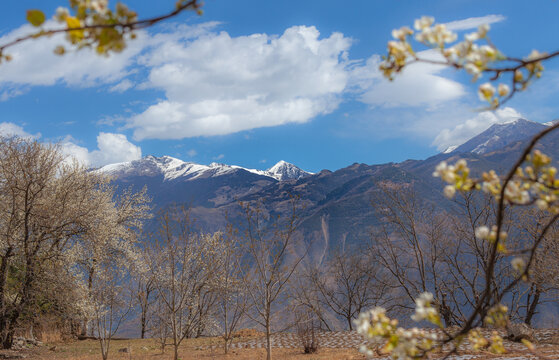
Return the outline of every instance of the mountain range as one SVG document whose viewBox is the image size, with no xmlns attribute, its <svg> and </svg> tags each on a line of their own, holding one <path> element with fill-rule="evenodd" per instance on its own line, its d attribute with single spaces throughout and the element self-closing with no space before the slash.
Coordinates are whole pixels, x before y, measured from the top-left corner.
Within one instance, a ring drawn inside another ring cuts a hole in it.
<svg viewBox="0 0 559 360">
<path fill-rule="evenodd" d="M 550 126 L 519 118 L 512 121 L 496 124 L 462 144 L 424 160 L 409 160 L 399 163 L 371 165 L 357 163 L 335 171 L 323 170 L 315 174 L 303 170 L 282 160 L 267 170 L 248 169 L 238 166 L 213 163 L 209 165 L 202 165 L 184 161 L 167 156 L 159 157 L 148 156 L 136 161 L 109 165 L 95 170 L 112 176 L 116 185 L 140 188 L 146 185 L 155 209 L 162 209 L 172 204 L 184 204 L 190 207 L 199 229 L 205 231 L 215 231 L 225 228 L 225 213 L 230 221 L 240 224 L 244 221 L 239 205 L 239 201 L 257 206 L 270 215 L 287 217 L 289 213 L 288 201 L 295 195 L 299 200 L 299 232 L 313 244 L 313 252 L 317 257 L 335 247 L 369 240 L 371 227 L 379 223 L 372 203 L 376 197 L 382 196 L 378 184 L 382 182 L 411 186 L 423 201 L 445 207 L 451 207 L 453 203 L 442 196 L 443 183 L 432 175 L 435 166 L 441 161 L 453 162 L 460 158 L 466 159 L 475 175 L 493 168 L 501 174 L 512 165 L 533 135 Z M 559 134 L 553 132 L 537 146 L 555 159 L 559 159 Z"/>
</svg>

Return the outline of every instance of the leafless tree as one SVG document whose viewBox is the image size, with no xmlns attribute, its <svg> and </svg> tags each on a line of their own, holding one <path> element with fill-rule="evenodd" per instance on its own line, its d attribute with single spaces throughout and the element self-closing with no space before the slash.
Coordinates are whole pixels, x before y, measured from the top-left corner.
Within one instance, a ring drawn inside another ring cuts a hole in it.
<svg viewBox="0 0 559 360">
<path fill-rule="evenodd" d="M 388 283 L 384 277 L 383 270 L 365 246 L 353 246 L 343 250 L 337 249 L 330 254 L 324 264 L 306 264 L 298 272 L 298 278 L 294 282 L 293 291 L 295 304 L 313 313 L 326 329 L 331 330 L 338 328 L 337 322 L 329 321 L 332 317 L 340 321 L 345 329 L 353 330 L 353 320 L 363 311 L 374 306 L 390 306 L 388 302 L 392 295 Z"/>
<path fill-rule="evenodd" d="M 89 291 L 90 314 L 93 321 L 93 326 L 94 332 L 101 346 L 101 352 L 103 360 L 108 360 L 110 345 L 113 338 L 120 326 L 129 314 L 132 307 L 133 299 L 132 289 L 127 286 L 126 279 L 129 274 L 125 269 L 119 266 L 104 266 L 97 268 L 97 278 L 94 285 Z"/>
<path fill-rule="evenodd" d="M 392 278 L 394 282 L 408 300 L 396 305 L 405 308 L 412 309 L 416 297 L 420 294 L 428 291 L 434 294 L 436 304 L 447 326 L 455 324 L 457 320 L 455 314 L 457 309 L 449 303 L 447 298 L 449 290 L 444 278 L 443 261 L 448 243 L 447 238 L 446 218 L 435 212 L 433 207 L 421 202 L 411 185 L 407 184 L 402 185 L 385 182 L 377 184 L 382 193 L 373 202 L 382 224 L 373 232 L 372 251 L 377 261 Z"/>
<path fill-rule="evenodd" d="M 539 307 L 550 301 L 556 301 L 559 284 L 559 264 L 557 260 L 559 256 L 559 244 L 557 240 L 559 236 L 559 226 L 556 222 L 550 228 L 545 235 L 536 253 L 532 266 L 530 277 L 513 289 L 507 302 L 511 311 L 511 317 L 531 325 Z M 518 236 L 524 240 L 521 246 L 525 248 L 538 239 L 543 227 L 549 220 L 550 215 L 534 208 L 524 208 L 517 211 L 515 225 L 518 232 Z M 514 279 L 517 275 L 517 271 L 509 268 L 509 277 Z"/>
<path fill-rule="evenodd" d="M 150 323 L 152 308 L 156 301 L 156 289 L 155 280 L 156 282 L 155 274 L 149 270 L 149 264 L 153 255 L 151 246 L 143 246 L 140 253 L 141 262 L 144 268 L 137 269 L 134 276 L 136 287 L 135 294 L 136 302 L 140 308 L 140 338 L 144 339 L 151 325 Z"/>
<path fill-rule="evenodd" d="M 271 337 L 275 320 L 276 306 L 287 299 L 287 285 L 298 266 L 305 257 L 308 251 L 308 244 L 296 243 L 297 207 L 297 198 L 291 198 L 288 202 L 290 213 L 289 217 L 284 219 L 280 217 L 266 214 L 261 206 L 255 206 L 245 203 L 240 204 L 244 212 L 246 220 L 246 227 L 242 243 L 246 254 L 245 278 L 246 289 L 248 293 L 247 297 L 251 310 L 247 313 L 250 318 L 265 329 L 267 357 L 268 360 L 272 359 L 272 350 Z"/>
<path fill-rule="evenodd" d="M 197 335 L 205 328 L 217 297 L 214 290 L 214 276 L 216 275 L 213 261 L 216 257 L 216 251 L 219 247 L 219 236 L 197 234 L 192 229 L 188 210 L 184 208 L 174 208 L 163 212 L 159 217 L 159 230 L 154 236 L 154 255 L 153 260 L 150 264 L 150 271 L 155 274 L 155 286 L 157 290 L 157 296 L 162 314 L 158 314 L 159 324 L 169 326 L 168 332 L 174 351 L 174 360 L 178 359 L 178 348 L 184 339 Z"/>
<path fill-rule="evenodd" d="M 247 293 L 244 287 L 245 282 L 243 277 L 242 260 L 242 249 L 238 241 L 238 234 L 230 223 L 223 237 L 216 261 L 218 264 L 218 275 L 216 279 L 216 290 L 218 298 L 216 315 L 222 329 L 222 335 L 224 342 L 224 352 L 227 354 L 235 332 L 242 323 L 247 311 Z"/>
</svg>

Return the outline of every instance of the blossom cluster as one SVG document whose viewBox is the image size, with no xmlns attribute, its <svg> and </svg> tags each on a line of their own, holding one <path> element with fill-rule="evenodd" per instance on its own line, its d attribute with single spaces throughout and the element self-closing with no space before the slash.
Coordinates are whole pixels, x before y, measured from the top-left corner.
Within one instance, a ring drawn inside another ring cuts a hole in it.
<svg viewBox="0 0 559 360">
<path fill-rule="evenodd" d="M 473 81 L 477 81 L 484 72 L 494 72 L 494 80 L 503 72 L 512 72 L 512 82 L 514 90 L 524 90 L 528 85 L 530 80 L 541 76 L 543 69 L 541 60 L 545 55 L 534 50 L 528 57 L 519 61 L 519 65 L 512 70 L 508 68 L 498 68 L 493 65 L 504 62 L 515 60 L 507 57 L 495 47 L 488 37 L 490 26 L 486 24 L 480 25 L 476 32 L 466 34 L 461 42 L 457 42 L 458 35 L 447 28 L 445 24 L 436 24 L 434 17 L 424 16 L 414 22 L 414 30 L 406 26 L 392 31 L 393 40 L 388 42 L 388 53 L 379 67 L 385 77 L 392 80 L 394 75 L 402 70 L 409 63 L 416 61 L 421 61 L 447 65 L 459 69 L 463 69 L 471 75 Z M 492 108 L 498 107 L 504 99 L 511 95 L 511 88 L 502 82 L 495 87 L 490 81 L 479 85 L 478 94 L 481 100 L 489 103 Z M 442 57 L 442 61 L 434 61 L 420 58 L 412 46 L 413 39 L 429 48 L 437 50 Z"/>
<path fill-rule="evenodd" d="M 503 196 L 506 204 L 525 205 L 535 203 L 540 210 L 555 214 L 559 213 L 559 181 L 556 168 L 552 166 L 550 157 L 536 150 L 525 158 L 527 164 L 524 168 L 519 167 L 514 175 L 508 182 L 504 191 L 502 191 L 502 181 L 494 170 L 482 173 L 481 179 L 470 178 L 470 171 L 465 160 L 458 160 L 454 165 L 450 165 L 443 161 L 435 169 L 433 176 L 439 177 L 447 184 L 444 189 L 444 194 L 449 198 L 453 198 L 457 190 L 465 192 L 476 190 L 481 190 L 497 199 Z"/>
<path fill-rule="evenodd" d="M 42 29 L 19 40 L 25 40 L 52 35 L 59 32 L 64 32 L 69 43 L 77 49 L 92 48 L 100 55 L 108 55 L 112 52 L 121 52 L 126 46 L 126 41 L 136 37 L 135 31 L 141 28 L 152 25 L 168 17 L 173 16 L 186 9 L 195 10 L 200 16 L 202 13 L 201 4 L 194 0 L 178 0 L 175 5 L 176 10 L 165 16 L 138 21 L 136 12 L 131 10 L 124 4 L 118 1 L 113 9 L 109 4 L 109 0 L 69 0 L 69 7 L 58 7 L 54 16 L 54 20 L 64 25 L 62 29 Z M 36 27 L 41 27 L 45 24 L 46 16 L 40 9 L 27 10 L 27 19 L 30 24 Z M 66 53 L 66 48 L 60 44 L 54 50 L 55 54 L 62 55 Z M 12 58 L 3 52 L 0 47 L 0 62 L 4 60 L 8 61 Z M 11 42 L 8 46 L 15 44 Z"/>
<path fill-rule="evenodd" d="M 485 338 L 482 333 L 479 329 L 472 329 L 468 334 L 468 339 L 471 345 L 473 351 L 477 351 L 488 350 L 493 353 L 497 354 L 501 354 L 505 352 L 504 344 L 503 343 L 503 339 L 497 331 L 493 331 L 489 339 Z"/>
<path fill-rule="evenodd" d="M 377 355 L 390 355 L 392 359 L 407 360 L 422 358 L 429 358 L 430 353 L 441 349 L 446 340 L 434 332 L 416 328 L 406 329 L 398 327 L 398 320 L 387 317 L 385 308 L 377 307 L 369 311 L 361 313 L 354 322 L 358 331 L 368 342 L 360 347 L 360 352 L 371 358 Z M 427 321 L 439 328 L 443 328 L 440 316 L 437 309 L 433 305 L 434 298 L 431 293 L 425 292 L 416 299 L 416 309 L 412 319 L 416 321 Z M 479 329 L 472 329 L 466 335 L 470 343 L 471 348 L 475 351 L 488 350 L 494 353 L 504 353 L 503 339 L 497 332 L 493 332 L 489 339 L 485 338 Z M 507 322 L 507 306 L 497 305 L 490 310 L 486 318 L 486 322 L 501 328 Z M 462 337 L 454 339 L 458 344 Z"/>
<path fill-rule="evenodd" d="M 418 322 L 424 320 L 426 320 L 436 325 L 441 326 L 442 324 L 437 310 L 432 306 L 433 300 L 433 294 L 426 292 L 422 294 L 415 300 L 416 306 L 414 315 L 412 315 L 412 319 Z"/>
<path fill-rule="evenodd" d="M 397 326 L 399 322 L 395 319 L 390 319 L 386 314 L 386 310 L 381 307 L 377 307 L 367 312 L 361 313 L 355 321 L 358 333 L 370 341 L 360 347 L 360 352 L 369 357 L 373 357 L 376 352 L 380 354 L 390 354 L 393 359 L 400 359 L 404 360 L 416 358 L 424 354 L 433 349 L 434 345 L 438 339 L 437 335 L 417 328 L 413 328 L 408 330 Z"/>
<path fill-rule="evenodd" d="M 116 3 L 115 11 L 109 8 L 108 0 L 72 0 L 70 3 L 71 9 L 63 7 L 58 7 L 54 17 L 57 22 L 64 24 L 70 29 L 77 29 L 67 32 L 67 39 L 72 45 L 76 45 L 80 48 L 85 47 L 94 47 L 98 54 L 108 54 L 111 52 L 121 52 L 125 47 L 125 37 L 129 31 L 130 38 L 134 38 L 135 34 L 123 27 L 119 29 L 112 27 L 91 27 L 87 29 L 81 29 L 86 25 L 107 25 L 117 23 L 125 24 L 133 22 L 137 20 L 137 14 L 129 9 L 124 3 Z M 64 46 L 59 46 L 55 50 L 55 54 L 62 55 L 66 52 Z"/>
</svg>

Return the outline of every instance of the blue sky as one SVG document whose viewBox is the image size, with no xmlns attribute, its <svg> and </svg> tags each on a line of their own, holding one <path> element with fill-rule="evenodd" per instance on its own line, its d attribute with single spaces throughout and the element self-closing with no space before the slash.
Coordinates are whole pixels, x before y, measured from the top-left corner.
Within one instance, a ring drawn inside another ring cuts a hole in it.
<svg viewBox="0 0 559 360">
<path fill-rule="evenodd" d="M 371 164 L 425 158 L 451 145 L 455 145 L 496 122 L 519 116 L 541 122 L 555 120 L 559 106 L 556 96 L 559 85 L 559 68 L 555 62 L 547 62 L 543 78 L 496 113 L 475 112 L 482 106 L 467 75 L 450 70 L 422 65 L 411 67 L 393 83 L 389 83 L 377 73 L 379 56 L 384 54 L 392 29 L 411 24 L 422 15 L 433 15 L 438 22 L 453 23 L 459 34 L 473 31 L 479 22 L 491 22 L 491 39 L 508 56 L 525 56 L 533 49 L 552 51 L 557 48 L 559 2 L 555 1 L 472 1 L 466 0 L 416 1 L 310 1 L 207 0 L 202 17 L 189 13 L 141 34 L 124 52 L 106 59 L 94 56 L 86 50 L 56 58 L 51 51 L 64 40 L 53 38 L 25 43 L 8 51 L 15 58 L 10 64 L 0 64 L 0 133 L 33 136 L 43 141 L 60 141 L 66 150 L 94 167 L 149 155 L 169 155 L 204 164 L 216 161 L 264 170 L 283 159 L 310 171 L 333 170 L 358 162 Z M 25 24 L 25 9 L 39 8 L 51 15 L 65 0 L 6 1 L 0 14 L 0 43 L 30 30 Z M 174 1 L 127 1 L 143 17 L 161 14 L 172 8 Z"/>
</svg>

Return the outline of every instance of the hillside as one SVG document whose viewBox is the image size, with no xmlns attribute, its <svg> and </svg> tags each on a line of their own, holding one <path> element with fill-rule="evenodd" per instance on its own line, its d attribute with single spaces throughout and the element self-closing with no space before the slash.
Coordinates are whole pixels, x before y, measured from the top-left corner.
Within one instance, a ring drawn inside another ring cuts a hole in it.
<svg viewBox="0 0 559 360">
<path fill-rule="evenodd" d="M 257 204 L 270 214 L 288 216 L 286 204 L 292 196 L 300 197 L 300 230 L 306 240 L 313 242 L 313 253 L 319 254 L 347 243 L 365 242 L 369 238 L 370 228 L 379 223 L 372 203 L 376 196 L 382 196 L 378 187 L 380 182 L 410 185 L 423 201 L 447 209 L 453 207 L 452 202 L 442 197 L 440 180 L 431 176 L 435 166 L 441 161 L 453 162 L 461 158 L 466 158 L 475 175 L 493 168 L 502 174 L 515 161 L 531 136 L 547 126 L 522 119 L 496 124 L 449 152 L 441 153 L 424 160 L 410 160 L 399 163 L 391 163 L 376 165 L 356 164 L 334 171 L 324 170 L 315 174 L 308 173 L 294 165 L 281 161 L 268 170 L 257 170 L 221 164 L 202 165 L 186 162 L 166 156 L 159 158 L 149 156 L 137 161 L 106 166 L 97 170 L 112 175 L 119 186 L 147 187 L 155 208 L 160 209 L 172 204 L 184 204 L 190 207 L 200 230 L 215 231 L 223 228 L 225 213 L 234 222 L 242 225 L 243 219 L 238 206 L 239 201 Z M 545 152 L 559 160 L 559 134 L 552 134 L 538 146 Z"/>
</svg>

